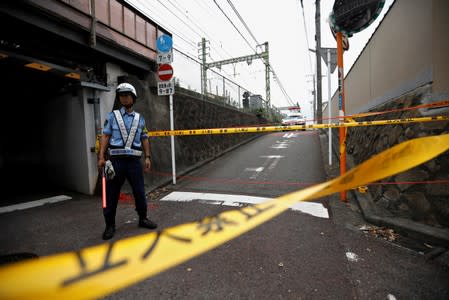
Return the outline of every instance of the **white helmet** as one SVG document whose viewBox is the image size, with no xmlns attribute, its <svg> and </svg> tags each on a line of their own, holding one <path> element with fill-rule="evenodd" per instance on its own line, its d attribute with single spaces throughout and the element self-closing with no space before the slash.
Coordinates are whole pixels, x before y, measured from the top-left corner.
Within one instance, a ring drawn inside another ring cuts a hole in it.
<svg viewBox="0 0 449 300">
<path fill-rule="evenodd" d="M 122 83 L 117 86 L 116 91 L 117 95 L 119 93 L 128 92 L 132 93 L 134 100 L 137 98 L 137 94 L 135 89 L 131 84 L 127 83 Z"/>
</svg>

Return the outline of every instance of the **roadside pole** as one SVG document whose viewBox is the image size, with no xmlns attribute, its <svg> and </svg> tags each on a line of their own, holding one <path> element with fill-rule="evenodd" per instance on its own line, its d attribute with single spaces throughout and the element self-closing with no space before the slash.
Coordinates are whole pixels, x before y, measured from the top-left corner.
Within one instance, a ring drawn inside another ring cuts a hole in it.
<svg viewBox="0 0 449 300">
<path fill-rule="evenodd" d="M 327 66 L 328 89 L 328 97 L 327 95 L 328 103 L 328 124 L 331 124 L 332 111 L 331 102 L 332 98 L 331 93 L 331 75 L 334 71 L 337 66 L 337 48 L 321 48 L 319 52 Z M 332 130 L 333 129 L 329 128 L 328 141 L 329 155 L 328 153 L 329 159 L 329 166 L 333 165 L 332 164 Z"/>
<path fill-rule="evenodd" d="M 175 152 L 175 148 L 174 135 L 171 135 L 171 148 L 172 168 L 172 177 L 173 185 L 177 184 L 176 183 L 176 169 Z M 173 105 L 173 94 L 170 94 L 169 96 L 170 116 L 170 130 L 173 131 L 174 129 L 174 124 Z"/>
<path fill-rule="evenodd" d="M 172 132 L 174 128 L 173 95 L 175 90 L 173 75 L 174 72 L 171 64 L 173 61 L 173 43 L 172 38 L 168 35 L 165 34 L 158 37 L 156 41 L 156 44 L 158 52 L 156 57 L 156 61 L 159 65 L 158 68 L 157 73 L 159 80 L 157 84 L 158 96 L 169 96 L 170 129 Z M 172 177 L 173 185 L 177 184 L 176 183 L 176 171 L 175 148 L 175 144 L 174 135 L 171 135 L 171 148 L 172 170 Z"/>
<path fill-rule="evenodd" d="M 344 94 L 344 81 L 343 58 L 343 38 L 341 32 L 336 32 L 337 48 L 337 55 L 338 77 L 339 105 L 339 122 L 344 122 L 345 109 Z M 346 172 L 346 128 L 340 126 L 339 131 L 340 157 L 340 176 L 344 175 Z M 347 195 L 345 190 L 340 192 L 340 200 L 347 203 Z"/>
<path fill-rule="evenodd" d="M 349 50 L 349 42 L 348 38 L 354 34 L 363 30 L 369 26 L 380 14 L 385 4 L 385 0 L 371 0 L 369 1 L 357 1 L 357 9 L 354 9 L 354 1 L 335 1 L 330 17 L 329 16 L 331 30 L 337 42 L 338 81 L 339 97 L 339 117 L 341 122 L 345 122 L 344 118 L 345 114 L 344 83 L 343 60 L 343 52 Z M 341 127 L 339 130 L 340 152 L 340 175 L 344 175 L 346 172 L 346 128 Z M 347 202 L 346 191 L 340 191 L 341 201 Z"/>
</svg>

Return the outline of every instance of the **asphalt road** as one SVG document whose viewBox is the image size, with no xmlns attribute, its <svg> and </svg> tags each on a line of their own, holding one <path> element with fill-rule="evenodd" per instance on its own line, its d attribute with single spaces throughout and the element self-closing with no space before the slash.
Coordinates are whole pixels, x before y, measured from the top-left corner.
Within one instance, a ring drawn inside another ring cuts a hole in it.
<svg viewBox="0 0 449 300">
<path fill-rule="evenodd" d="M 337 200 L 339 196 L 334 196 L 315 200 L 329 213 L 329 218 L 317 217 L 305 212 L 290 210 L 253 230 L 209 252 L 106 298 L 113 299 L 334 299 L 447 299 L 449 295 L 449 273 L 437 265 L 425 261 L 420 254 L 379 238 L 367 235 L 357 229 L 364 222 L 347 207 Z M 319 135 L 314 131 L 267 134 L 227 154 L 180 179 L 177 184 L 166 189 L 163 199 L 173 195 L 170 201 L 156 201 L 157 208 L 152 214 L 167 226 L 192 221 L 230 209 L 234 209 L 232 199 L 242 199 L 242 195 L 256 197 L 276 197 L 326 180 Z M 187 202 L 179 201 L 187 192 L 195 200 Z"/>
<path fill-rule="evenodd" d="M 176 189 L 206 192 L 237 193 L 260 196 L 275 197 L 324 181 L 326 177 L 323 166 L 319 137 L 317 131 L 304 131 L 302 132 L 279 132 L 265 135 L 245 145 L 193 172 L 181 180 L 177 182 Z"/>
<path fill-rule="evenodd" d="M 365 233 L 359 230 L 364 221 L 357 213 L 356 208 L 340 203 L 336 195 L 314 201 L 317 211 L 290 210 L 244 234 L 208 252 L 152 277 L 103 298 L 106 299 L 449 299 L 449 271 L 417 252 Z M 150 194 L 149 217 L 158 223 L 160 229 L 194 221 L 245 205 L 284 194 L 326 180 L 319 135 L 313 131 L 266 134 L 179 179 L 176 186 L 171 185 Z M 0 254 L 27 252 L 43 256 L 66 251 L 72 251 L 102 243 L 101 234 L 104 228 L 99 197 L 72 194 L 71 200 L 24 210 L 0 214 Z M 116 240 L 147 232 L 138 226 L 133 202 L 123 201 L 118 206 Z M 186 194 L 195 200 L 184 202 Z"/>
</svg>

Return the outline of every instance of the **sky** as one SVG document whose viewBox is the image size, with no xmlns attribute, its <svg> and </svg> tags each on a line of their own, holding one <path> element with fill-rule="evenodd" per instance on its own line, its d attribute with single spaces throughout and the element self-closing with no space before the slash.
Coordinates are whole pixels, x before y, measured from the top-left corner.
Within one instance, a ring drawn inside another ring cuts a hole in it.
<svg viewBox="0 0 449 300">
<path fill-rule="evenodd" d="M 183 87 L 201 91 L 201 78 L 200 67 L 196 61 L 200 61 L 199 52 L 201 39 L 206 37 L 208 49 L 207 63 L 259 53 L 263 48 L 255 46 L 268 41 L 270 65 L 276 76 L 270 75 L 271 104 L 277 107 L 285 107 L 298 103 L 307 119 L 312 119 L 313 77 L 316 67 L 316 55 L 308 50 L 316 48 L 315 35 L 315 0 L 303 0 L 304 12 L 299 0 L 266 1 L 240 0 L 128 0 L 126 1 L 173 34 L 174 59 L 173 64 L 174 76 Z M 222 66 L 221 70 L 214 68 L 208 71 L 208 90 L 213 93 L 228 95 L 233 101 L 238 101 L 245 89 L 254 94 L 260 94 L 265 100 L 265 66 L 259 58 L 250 63 L 244 62 Z M 353 35 L 349 40 L 350 49 L 344 53 L 344 73 L 348 72 L 353 64 L 394 0 L 386 0 L 385 5 L 379 17 L 366 29 Z M 336 48 L 336 42 L 329 28 L 328 18 L 332 10 L 334 0 L 321 0 L 321 47 Z M 323 77 L 322 84 L 323 104 L 327 101 L 328 90 L 327 78 Z M 331 74 L 332 89 L 331 94 L 337 89 L 337 71 Z M 327 75 L 326 64 L 322 61 L 322 74 Z M 224 75 L 228 80 L 224 80 L 214 72 Z"/>
</svg>

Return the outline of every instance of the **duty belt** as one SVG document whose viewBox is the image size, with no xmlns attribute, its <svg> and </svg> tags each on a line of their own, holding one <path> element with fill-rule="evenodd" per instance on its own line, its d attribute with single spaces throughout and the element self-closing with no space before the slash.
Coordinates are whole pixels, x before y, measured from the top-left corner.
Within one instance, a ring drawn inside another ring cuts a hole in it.
<svg viewBox="0 0 449 300">
<path fill-rule="evenodd" d="M 109 152 L 110 156 L 122 156 L 126 155 L 131 156 L 136 156 L 140 157 L 142 153 L 142 151 L 128 148 L 123 148 L 119 149 L 109 149 Z"/>
</svg>

